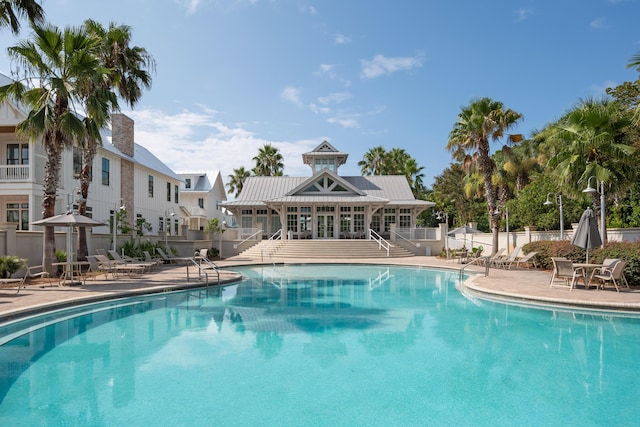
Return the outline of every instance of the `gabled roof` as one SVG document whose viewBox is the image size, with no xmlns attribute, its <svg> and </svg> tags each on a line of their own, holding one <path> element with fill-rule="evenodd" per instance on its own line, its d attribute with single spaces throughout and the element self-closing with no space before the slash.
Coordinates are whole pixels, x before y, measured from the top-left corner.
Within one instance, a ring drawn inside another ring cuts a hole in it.
<svg viewBox="0 0 640 427">
<path fill-rule="evenodd" d="M 243 190 L 235 201 L 225 202 L 224 206 L 232 207 L 251 206 L 265 206 L 269 203 L 348 203 L 352 204 L 367 203 L 378 203 L 382 204 L 430 207 L 435 203 L 415 199 L 404 176 L 361 176 L 341 177 L 327 170 L 323 170 L 312 177 L 293 177 L 253 176 L 246 179 L 243 186 Z M 346 188 L 356 190 L 344 192 L 307 192 L 301 191 L 321 177 L 329 177 L 334 178 Z"/>
<path fill-rule="evenodd" d="M 328 142 L 325 140 L 310 152 L 302 153 L 303 163 L 313 166 L 315 158 L 332 158 L 336 159 L 337 167 L 345 163 L 348 157 L 348 153 L 342 152 L 339 151 Z"/>
<path fill-rule="evenodd" d="M 287 196 L 304 195 L 313 195 L 309 193 L 318 193 L 326 196 L 329 193 L 342 193 L 339 195 L 365 195 L 361 190 L 333 172 L 328 169 L 322 169 L 293 189 L 286 193 Z"/>
</svg>

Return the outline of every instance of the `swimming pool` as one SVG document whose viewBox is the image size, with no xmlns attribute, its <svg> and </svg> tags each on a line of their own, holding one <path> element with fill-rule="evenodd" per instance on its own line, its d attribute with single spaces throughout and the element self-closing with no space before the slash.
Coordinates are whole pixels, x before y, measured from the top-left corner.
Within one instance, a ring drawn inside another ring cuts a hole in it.
<svg viewBox="0 0 640 427">
<path fill-rule="evenodd" d="M 637 425 L 640 419 L 634 400 L 639 392 L 640 319 L 602 313 L 536 309 L 466 298 L 455 289 L 459 273 L 442 270 L 352 265 L 237 267 L 247 279 L 230 286 L 168 293 L 78 307 L 0 327 L 0 337 L 14 338 L 0 347 L 0 425 L 261 425 L 582 425 Z"/>
</svg>

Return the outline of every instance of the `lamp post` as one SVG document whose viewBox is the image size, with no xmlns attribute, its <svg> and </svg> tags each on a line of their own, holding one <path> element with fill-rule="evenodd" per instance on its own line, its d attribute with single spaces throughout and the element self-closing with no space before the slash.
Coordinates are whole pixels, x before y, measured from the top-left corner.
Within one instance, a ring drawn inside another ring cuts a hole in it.
<svg viewBox="0 0 640 427">
<path fill-rule="evenodd" d="M 167 221 L 169 216 L 171 216 L 172 217 L 176 215 L 174 210 L 173 207 L 171 207 L 165 210 L 164 219 L 164 225 L 165 231 L 164 229 L 165 239 L 165 249 L 169 254 L 168 239 L 169 228 L 167 225 Z"/>
<path fill-rule="evenodd" d="M 112 240 L 112 244 L 113 244 L 112 248 L 115 252 L 116 249 L 117 231 L 117 223 L 118 223 L 117 219 L 118 211 L 123 211 L 126 209 L 122 198 L 120 198 L 119 201 L 114 204 L 113 217 L 112 231 L 113 233 Z"/>
<path fill-rule="evenodd" d="M 507 205 L 504 206 L 505 212 L 505 222 L 506 222 L 505 226 L 507 241 L 507 251 L 510 252 L 510 245 L 509 224 L 509 214 Z M 498 215 L 501 213 L 499 209 L 497 207 L 493 214 Z"/>
<path fill-rule="evenodd" d="M 447 258 L 449 258 L 448 237 L 448 213 L 445 211 L 440 211 L 436 212 L 436 219 L 438 220 L 442 220 L 444 215 L 445 223 L 445 251 L 447 255 Z"/>
<path fill-rule="evenodd" d="M 225 227 L 226 229 L 226 222 L 224 219 L 220 228 L 219 237 L 219 258 L 222 259 L 223 259 L 222 250 L 222 234 L 224 230 Z"/>
<path fill-rule="evenodd" d="M 605 235 L 606 229 L 606 211 L 605 200 L 604 185 L 604 181 L 598 181 L 595 176 L 589 176 L 587 183 L 587 188 L 583 190 L 583 193 L 587 193 L 592 194 L 599 191 L 595 188 L 591 187 L 590 183 L 592 178 L 596 178 L 596 186 L 597 188 L 599 182 L 600 190 L 600 231 L 602 243 L 602 247 L 604 248 L 605 241 L 606 239 Z"/>
<path fill-rule="evenodd" d="M 557 203 L 559 207 L 560 223 L 560 240 L 564 240 L 564 235 L 563 212 L 563 207 L 562 196 L 557 193 L 550 192 L 547 195 L 546 201 L 542 205 L 548 206 Z M 553 195 L 554 201 L 552 202 L 549 197 Z"/>
</svg>

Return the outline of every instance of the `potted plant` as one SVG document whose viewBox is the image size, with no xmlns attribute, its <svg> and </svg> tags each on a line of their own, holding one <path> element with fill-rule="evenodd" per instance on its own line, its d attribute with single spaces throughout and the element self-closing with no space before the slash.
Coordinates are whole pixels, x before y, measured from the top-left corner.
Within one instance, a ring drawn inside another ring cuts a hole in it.
<svg viewBox="0 0 640 427">
<path fill-rule="evenodd" d="M 22 259 L 16 256 L 0 256 L 0 273 L 3 278 L 9 278 L 16 272 L 25 266 L 25 260 Z"/>
</svg>

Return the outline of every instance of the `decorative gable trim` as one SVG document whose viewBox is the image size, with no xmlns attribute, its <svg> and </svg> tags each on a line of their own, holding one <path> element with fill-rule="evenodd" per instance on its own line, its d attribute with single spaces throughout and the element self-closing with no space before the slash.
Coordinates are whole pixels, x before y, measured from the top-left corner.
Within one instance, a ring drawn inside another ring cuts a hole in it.
<svg viewBox="0 0 640 427">
<path fill-rule="evenodd" d="M 365 193 L 334 173 L 327 169 L 323 169 L 315 174 L 287 193 L 286 196 L 301 195 L 342 195 L 340 196 L 357 195 L 364 196 Z"/>
</svg>

